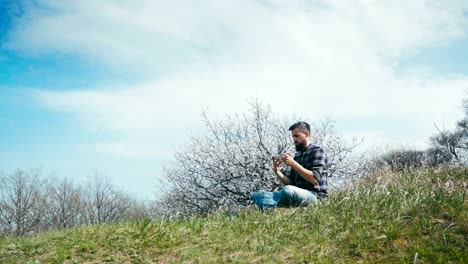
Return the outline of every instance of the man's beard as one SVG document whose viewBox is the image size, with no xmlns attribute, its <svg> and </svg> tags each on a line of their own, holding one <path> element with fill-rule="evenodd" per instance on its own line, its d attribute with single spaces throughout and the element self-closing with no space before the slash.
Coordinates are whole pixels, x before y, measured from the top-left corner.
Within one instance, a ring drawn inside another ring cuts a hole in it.
<svg viewBox="0 0 468 264">
<path fill-rule="evenodd" d="M 306 143 L 297 143 L 299 144 L 295 144 L 296 151 L 301 151 L 305 150 L 307 146 L 306 147 Z"/>
</svg>

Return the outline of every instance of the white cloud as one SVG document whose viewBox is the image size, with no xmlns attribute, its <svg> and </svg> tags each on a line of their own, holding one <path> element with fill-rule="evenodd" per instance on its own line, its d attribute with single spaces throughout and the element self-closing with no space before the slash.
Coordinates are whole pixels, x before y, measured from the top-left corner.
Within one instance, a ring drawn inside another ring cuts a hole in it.
<svg viewBox="0 0 468 264">
<path fill-rule="evenodd" d="M 121 137 L 139 139 L 101 143 L 100 147 L 118 153 L 135 153 L 142 156 L 154 154 L 145 149 L 143 142 L 153 142 L 148 149 L 165 141 L 157 139 L 171 137 L 167 128 L 189 128 L 198 124 L 201 107 L 208 107 L 216 112 L 243 111 L 246 107 L 245 101 L 253 97 L 258 97 L 271 104 L 275 111 L 288 113 L 297 112 L 303 113 L 317 120 L 326 116 L 354 118 L 411 118 L 425 123 L 459 119 L 458 102 L 468 86 L 468 75 L 451 80 L 439 75 L 425 79 L 415 76 L 400 77 L 395 70 L 402 55 L 417 53 L 420 48 L 435 46 L 466 36 L 467 17 L 463 13 L 468 7 L 466 1 L 318 1 L 311 3 L 304 1 L 170 1 L 93 1 L 42 1 L 47 8 L 32 8 L 18 21 L 5 46 L 18 52 L 37 56 L 57 52 L 80 55 L 108 66 L 143 75 L 145 83 L 117 88 L 105 87 L 76 91 L 37 91 L 37 97 L 52 109 L 74 113 L 89 126 L 107 131 Z M 411 133 L 428 133 L 422 130 Z M 132 151 L 132 145 L 140 147 Z"/>
<path fill-rule="evenodd" d="M 17 24 L 6 47 L 30 54 L 40 54 L 50 52 L 78 53 L 100 59 L 107 64 L 131 69 L 141 63 L 145 66 L 156 67 L 161 63 L 169 63 L 174 59 L 189 63 L 195 58 L 204 59 L 208 56 L 215 56 L 217 61 L 219 54 L 238 56 L 245 60 L 246 54 L 255 56 L 249 58 L 270 58 L 273 52 L 281 57 L 289 57 L 294 54 L 324 60 L 347 62 L 355 65 L 355 55 L 373 60 L 376 55 L 394 59 L 405 49 L 434 44 L 463 34 L 466 21 L 463 16 L 463 1 L 447 1 L 442 4 L 435 1 L 394 1 L 390 2 L 376 1 L 319 1 L 315 4 L 301 1 L 200 1 L 194 2 L 180 1 L 118 1 L 84 1 L 74 0 L 64 1 L 42 0 L 40 5 L 30 7 Z M 188 59 L 179 58 L 188 55 Z"/>
</svg>

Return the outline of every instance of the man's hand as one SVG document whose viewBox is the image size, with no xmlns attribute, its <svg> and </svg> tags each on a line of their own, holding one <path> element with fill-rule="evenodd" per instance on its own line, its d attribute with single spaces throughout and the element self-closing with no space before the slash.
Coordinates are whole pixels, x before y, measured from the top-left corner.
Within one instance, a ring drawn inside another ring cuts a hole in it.
<svg viewBox="0 0 468 264">
<path fill-rule="evenodd" d="M 288 152 L 284 154 L 283 155 L 282 161 L 283 159 L 283 161 L 287 166 L 292 167 L 296 162 L 293 157 L 292 153 Z"/>
<path fill-rule="evenodd" d="M 279 159 L 272 157 L 273 165 L 273 169 L 275 174 L 282 183 L 286 185 L 291 184 L 291 181 L 281 172 L 280 167 L 281 162 L 284 161 L 284 154 L 282 158 L 283 159 Z"/>
<path fill-rule="evenodd" d="M 281 160 L 277 159 L 273 157 L 272 156 L 273 164 L 273 171 L 276 172 L 274 173 L 279 172 L 280 164 L 281 164 Z"/>
</svg>

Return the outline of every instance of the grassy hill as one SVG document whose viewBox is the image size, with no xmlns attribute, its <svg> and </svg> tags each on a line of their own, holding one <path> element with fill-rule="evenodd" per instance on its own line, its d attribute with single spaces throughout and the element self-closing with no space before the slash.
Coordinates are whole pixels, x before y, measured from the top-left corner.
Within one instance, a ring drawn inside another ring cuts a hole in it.
<svg viewBox="0 0 468 264">
<path fill-rule="evenodd" d="M 127 263 L 177 263 L 181 262 L 200 263 L 314 263 L 468 263 L 467 243 L 468 231 L 468 208 L 467 204 L 468 170 L 464 168 L 459 169 L 417 170 L 404 173 L 380 173 L 345 190 L 336 191 L 329 200 L 317 207 L 282 209 L 263 212 L 251 209 L 232 216 L 217 214 L 180 220 L 168 220 L 129 222 L 120 224 L 92 226 L 49 232 L 35 236 L 19 238 L 0 238 L 0 263 L 100 263 L 104 262 Z"/>
</svg>

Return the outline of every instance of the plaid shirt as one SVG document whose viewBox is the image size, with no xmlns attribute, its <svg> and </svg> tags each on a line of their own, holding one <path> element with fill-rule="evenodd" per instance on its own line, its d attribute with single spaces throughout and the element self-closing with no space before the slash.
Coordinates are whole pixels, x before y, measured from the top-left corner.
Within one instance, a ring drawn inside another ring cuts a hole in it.
<svg viewBox="0 0 468 264">
<path fill-rule="evenodd" d="M 295 170 L 291 169 L 291 171 L 287 177 L 291 180 L 292 184 L 300 188 L 306 189 L 312 192 L 318 196 L 318 197 L 323 198 L 328 196 L 328 158 L 324 150 L 320 147 L 316 145 L 310 144 L 304 151 L 298 151 L 295 155 L 293 159 L 306 169 L 312 171 L 314 175 L 318 182 L 314 185 L 303 178 Z"/>
</svg>

